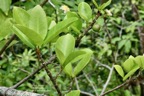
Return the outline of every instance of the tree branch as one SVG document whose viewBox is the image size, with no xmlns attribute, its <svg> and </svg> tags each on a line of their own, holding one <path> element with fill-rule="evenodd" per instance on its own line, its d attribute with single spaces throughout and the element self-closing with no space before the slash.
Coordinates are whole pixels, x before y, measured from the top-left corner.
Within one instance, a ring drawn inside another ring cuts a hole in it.
<svg viewBox="0 0 144 96">
<path fill-rule="evenodd" d="M 6 49 L 14 39 L 16 36 L 15 34 L 13 35 L 12 36 L 8 41 L 3 47 L 0 51 L 0 58 L 1 56 Z"/>
<path fill-rule="evenodd" d="M 56 81 L 52 75 L 50 71 L 45 64 L 42 63 L 44 62 L 39 48 L 37 48 L 36 51 L 40 64 L 41 62 L 42 64 L 43 65 L 45 70 L 47 73 L 47 74 L 49 77 L 54 86 L 56 90 L 59 95 L 60 96 L 62 96 L 62 93 L 59 88 L 56 82 Z"/>
<path fill-rule="evenodd" d="M 103 96 L 112 92 L 126 85 L 129 81 L 127 81 L 123 83 L 110 90 L 105 92 L 106 93 L 101 94 L 101 96 Z"/>
<path fill-rule="evenodd" d="M 38 94 L 25 91 L 20 91 L 13 89 L 5 87 L 0 87 L 0 96 L 46 96 L 42 94 Z"/>
</svg>

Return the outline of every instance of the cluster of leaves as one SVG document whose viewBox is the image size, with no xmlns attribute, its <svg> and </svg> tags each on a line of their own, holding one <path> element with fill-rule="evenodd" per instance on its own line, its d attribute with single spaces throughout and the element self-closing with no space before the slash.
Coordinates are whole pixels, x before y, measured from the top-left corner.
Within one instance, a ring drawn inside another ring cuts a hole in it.
<svg viewBox="0 0 144 96">
<path fill-rule="evenodd" d="M 44 0 L 28 0 L 13 2 L 13 5 L 11 0 L 1 0 L 0 7 L 0 49 L 2 49 L 12 34 L 16 34 L 18 38 L 11 43 L 3 55 L 0 64 L 0 86 L 11 86 L 15 84 L 22 79 L 31 73 L 40 66 L 35 52 L 35 48 L 40 48 L 43 59 L 46 60 L 54 54 L 56 54 L 58 60 L 48 66 L 52 74 L 57 78 L 56 80 L 61 90 L 63 90 L 63 93 L 69 89 L 70 85 L 71 84 L 75 86 L 72 86 L 73 91 L 69 92 L 66 96 L 79 96 L 80 92 L 85 91 L 94 94 L 101 94 L 102 91 L 108 76 L 109 76 L 109 71 L 113 69 L 111 64 L 121 64 L 122 62 L 122 67 L 119 65 L 114 66 L 117 72 L 113 71 L 112 79 L 106 89 L 111 89 L 119 84 L 123 82 L 119 76 L 118 78 L 117 71 L 124 81 L 140 70 L 141 72 L 143 69 L 143 56 L 131 57 L 128 60 L 129 55 L 136 55 L 140 54 L 139 47 L 138 33 L 135 32 L 137 27 L 142 26 L 144 22 L 134 21 L 132 15 L 128 0 L 124 0 L 115 2 L 112 0 L 107 0 L 107 2 L 102 4 L 98 3 L 103 0 L 95 0 L 84 2 L 84 0 L 76 0 L 72 2 L 68 0 L 49 0 L 51 3 L 47 2 L 43 8 L 39 4 Z M 51 82 L 47 82 L 50 80 L 47 75 L 45 71 L 40 71 L 39 73 L 19 87 L 19 89 L 26 90 L 34 91 L 39 93 L 43 93 L 49 95 L 57 95 L 56 91 L 53 88 Z M 123 92 L 129 96 L 131 95 L 128 90 L 121 89 L 121 90 L 110 93 L 108 96 L 121 95 Z M 140 9 L 140 16 L 143 20 L 143 4 L 141 4 Z M 75 47 L 77 44 L 77 38 L 82 37 L 81 41 L 77 48 Z M 73 78 L 77 79 L 78 83 L 73 84 Z M 136 4 L 140 5 L 138 1 L 133 0 Z M 86 34 L 85 31 L 87 31 L 87 28 L 90 28 Z M 94 85 L 96 89 L 92 89 Z M 95 18 L 97 18 L 95 23 Z M 60 74 L 58 73 L 64 71 Z M 57 73 L 59 76 L 57 77 Z M 21 7 L 14 7 L 19 6 Z"/>
</svg>

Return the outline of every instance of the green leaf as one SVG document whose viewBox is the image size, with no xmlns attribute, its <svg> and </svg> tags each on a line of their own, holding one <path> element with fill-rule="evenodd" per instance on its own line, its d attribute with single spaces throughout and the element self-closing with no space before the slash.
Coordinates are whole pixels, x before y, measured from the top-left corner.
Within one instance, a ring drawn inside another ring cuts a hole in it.
<svg viewBox="0 0 144 96">
<path fill-rule="evenodd" d="M 97 20 L 96 24 L 100 24 L 98 25 L 102 26 L 104 25 L 104 19 L 101 15 Z"/>
<path fill-rule="evenodd" d="M 94 0 L 92 0 L 92 1 L 96 7 L 98 10 L 99 8 L 99 7 L 96 1 Z"/>
<path fill-rule="evenodd" d="M 45 39 L 45 36 L 46 38 L 48 28 L 46 27 L 48 27 L 47 24 L 47 18 L 45 13 L 43 9 L 40 5 L 38 5 L 32 9 L 31 9 L 27 12 L 29 13 L 31 18 L 30 19 L 29 24 L 29 28 L 40 34 L 43 39 Z"/>
<path fill-rule="evenodd" d="M 136 64 L 127 74 L 123 77 L 123 81 L 124 81 L 129 77 L 133 75 L 140 67 Z"/>
<path fill-rule="evenodd" d="M 75 43 L 75 39 L 72 35 L 68 34 L 63 36 L 61 36 L 56 42 L 56 46 L 55 44 L 56 49 L 56 53 L 59 60 L 59 62 L 60 60 L 62 64 L 64 61 L 65 60 L 61 60 L 61 55 L 64 54 L 62 55 L 66 58 L 73 50 L 74 52 Z"/>
<path fill-rule="evenodd" d="M 88 6 L 90 5 L 84 2 L 81 2 L 78 6 L 78 12 L 81 17 L 82 18 L 87 21 L 89 21 L 91 19 L 92 15 L 92 10 L 90 6 Z"/>
<path fill-rule="evenodd" d="M 139 65 L 139 66 L 143 71 L 144 67 L 144 56 L 137 56 L 134 60 L 135 63 Z"/>
<path fill-rule="evenodd" d="M 87 65 L 91 58 L 91 56 L 93 52 L 89 49 L 84 49 L 84 50 L 86 53 L 83 58 L 82 58 L 74 69 L 74 76 L 75 76 L 80 72 L 81 72 L 83 68 Z"/>
<path fill-rule="evenodd" d="M 7 19 L 1 24 L 0 29 L 0 38 L 3 38 L 11 33 L 11 29 L 12 25 L 10 22 L 11 19 L 9 18 Z"/>
<path fill-rule="evenodd" d="M 41 35 L 34 31 L 26 27 L 19 25 L 15 25 L 23 34 L 29 38 L 30 42 L 31 42 L 36 46 L 41 46 L 43 44 L 43 40 L 41 36 Z M 21 39 L 21 38 L 20 37 L 20 39 Z"/>
<path fill-rule="evenodd" d="M 128 40 L 127 41 L 125 44 L 125 52 L 128 53 L 130 52 L 131 48 L 131 42 L 132 41 Z"/>
<path fill-rule="evenodd" d="M 74 77 L 72 64 L 70 63 L 66 65 L 64 69 L 64 72 L 71 77 Z"/>
<path fill-rule="evenodd" d="M 118 49 L 121 49 L 125 44 L 127 40 L 121 40 L 118 44 Z"/>
<path fill-rule="evenodd" d="M 0 9 L 7 15 L 10 8 L 11 2 L 11 0 L 0 0 Z"/>
<path fill-rule="evenodd" d="M 103 10 L 105 8 L 109 5 L 110 5 L 111 1 L 112 0 L 108 0 L 107 2 L 102 4 L 99 8 L 99 10 Z"/>
<path fill-rule="evenodd" d="M 71 91 L 64 96 L 80 96 L 80 90 L 75 90 Z"/>
<path fill-rule="evenodd" d="M 122 65 L 122 66 L 125 72 L 126 71 L 127 73 L 132 70 L 135 65 L 136 65 L 134 61 L 134 58 L 130 58 L 126 60 Z"/>
<path fill-rule="evenodd" d="M 70 28 L 76 32 L 76 33 L 80 33 L 80 31 L 82 27 L 82 21 L 83 20 L 79 19 L 76 21 L 72 24 L 71 24 Z M 76 12 L 67 12 L 66 18 L 77 17 L 78 19 L 78 16 Z"/>
<path fill-rule="evenodd" d="M 46 37 L 45 42 L 46 43 L 50 42 L 51 40 L 52 42 L 52 38 L 53 39 L 60 34 L 63 30 L 69 26 L 78 19 L 75 17 L 71 17 L 73 18 L 69 18 L 60 22 L 53 27 L 51 28 Z"/>
<path fill-rule="evenodd" d="M 19 7 L 14 7 L 13 10 L 13 18 L 15 19 L 16 23 L 21 24 L 21 25 L 29 27 L 30 15 L 23 9 Z"/>
<path fill-rule="evenodd" d="M 77 51 L 75 51 L 70 54 L 69 55 L 66 59 L 63 64 L 63 68 L 64 67 L 73 60 L 77 58 L 79 57 L 77 56 L 83 55 L 87 52 L 79 50 Z"/>
<path fill-rule="evenodd" d="M 30 39 L 21 32 L 17 27 L 13 26 L 11 30 L 23 41 L 26 45 L 32 48 L 36 48 L 35 47 L 31 42 Z"/>
<path fill-rule="evenodd" d="M 121 77 L 124 77 L 124 72 L 121 66 L 117 65 L 114 65 L 114 67 L 118 73 Z"/>
</svg>

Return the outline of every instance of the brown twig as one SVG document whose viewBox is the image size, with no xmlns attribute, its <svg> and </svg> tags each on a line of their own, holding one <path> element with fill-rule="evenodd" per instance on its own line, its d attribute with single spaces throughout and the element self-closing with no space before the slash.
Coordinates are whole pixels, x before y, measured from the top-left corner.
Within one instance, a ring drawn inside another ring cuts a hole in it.
<svg viewBox="0 0 144 96">
<path fill-rule="evenodd" d="M 0 58 L 1 56 L 6 49 L 14 39 L 16 36 L 15 34 L 13 35 L 12 36 L 8 41 L 3 47 L 0 51 Z"/>
<path fill-rule="evenodd" d="M 56 90 L 59 95 L 60 96 L 62 96 L 62 93 L 59 88 L 56 82 L 56 81 L 52 75 L 50 71 L 44 63 L 43 65 L 43 60 L 39 47 L 38 49 L 37 47 L 36 51 L 38 58 L 40 62 L 41 64 L 42 62 L 42 64 L 44 67 L 44 68 L 47 73 L 47 74 L 49 77 L 54 86 Z"/>
<path fill-rule="evenodd" d="M 53 62 L 52 61 L 57 57 L 55 55 L 51 57 L 48 61 L 43 63 L 43 65 L 42 65 L 36 70 L 31 74 L 26 77 L 13 86 L 10 88 L 16 88 L 25 82 L 32 77 L 42 69 L 49 64 Z M 45 66 L 44 67 L 44 65 L 45 65 Z"/>
<path fill-rule="evenodd" d="M 101 95 L 99 96 L 103 96 L 112 92 L 124 86 L 129 82 L 131 82 L 129 80 L 119 85 L 112 89 L 108 91 L 107 91 Z"/>
<path fill-rule="evenodd" d="M 40 5 L 40 6 L 44 6 L 49 0 L 44 0 Z"/>
</svg>

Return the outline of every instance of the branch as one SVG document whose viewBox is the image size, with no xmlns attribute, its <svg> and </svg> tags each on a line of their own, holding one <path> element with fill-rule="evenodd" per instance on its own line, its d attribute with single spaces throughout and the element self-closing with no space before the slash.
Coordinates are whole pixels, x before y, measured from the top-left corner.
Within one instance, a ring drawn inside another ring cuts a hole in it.
<svg viewBox="0 0 144 96">
<path fill-rule="evenodd" d="M 96 95 L 97 96 L 99 96 L 97 91 L 92 82 L 87 75 L 83 72 L 83 73 L 87 80 L 90 84 L 94 91 Z"/>
<path fill-rule="evenodd" d="M 42 69 L 49 64 L 53 62 L 52 61 L 57 57 L 55 55 L 51 57 L 48 61 L 49 62 L 44 62 L 43 65 L 42 65 L 36 70 L 31 74 L 26 77 L 13 86 L 9 88 L 16 88 L 25 82 L 30 78 L 32 77 Z M 44 67 L 44 65 L 45 65 L 45 66 Z"/>
<path fill-rule="evenodd" d="M 9 88 L 5 87 L 0 87 L 0 96 L 46 96 L 42 94 L 38 94 L 25 91 L 21 91 Z"/>
<path fill-rule="evenodd" d="M 44 0 L 40 5 L 40 6 L 44 6 L 49 0 Z"/>
<path fill-rule="evenodd" d="M 45 64 L 42 63 L 44 62 L 42 56 L 42 55 L 39 48 L 37 48 L 36 51 L 38 58 L 39 62 L 43 64 L 41 65 L 43 65 L 46 72 L 47 72 L 47 76 L 48 75 L 56 90 L 59 95 L 60 96 L 62 96 L 62 93 L 59 88 L 56 82 L 56 81 L 52 75 L 50 71 Z"/>
<path fill-rule="evenodd" d="M 6 49 L 14 39 L 16 36 L 15 34 L 13 35 L 12 36 L 8 41 L 3 47 L 0 51 L 0 58 L 1 56 Z"/>
<path fill-rule="evenodd" d="M 107 91 L 100 96 L 103 96 L 112 92 L 126 85 L 129 81 L 127 81 L 123 83 L 110 90 L 108 91 Z"/>
<path fill-rule="evenodd" d="M 107 79 L 106 83 L 105 83 L 100 95 L 101 96 L 102 96 L 102 95 L 106 89 L 109 83 L 112 76 L 113 71 L 114 67 L 114 64 L 113 64 L 111 69 L 109 73 L 109 75 Z"/>
</svg>

